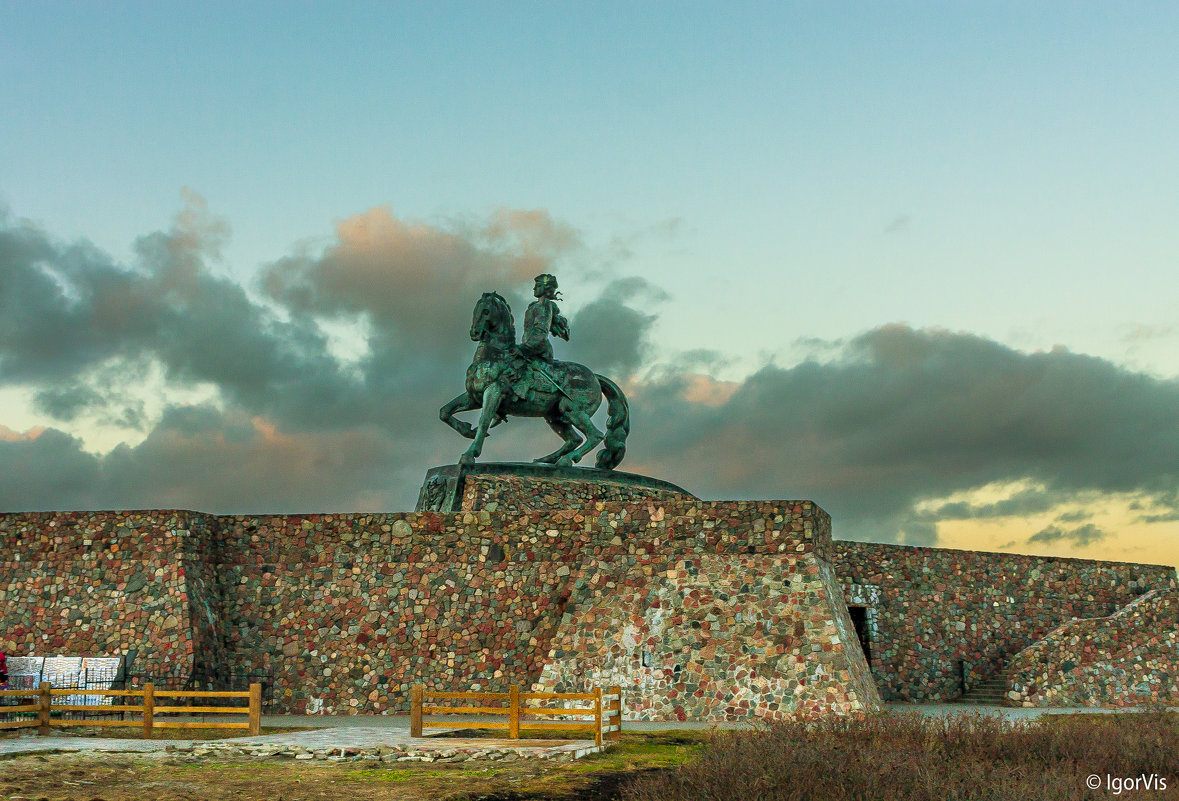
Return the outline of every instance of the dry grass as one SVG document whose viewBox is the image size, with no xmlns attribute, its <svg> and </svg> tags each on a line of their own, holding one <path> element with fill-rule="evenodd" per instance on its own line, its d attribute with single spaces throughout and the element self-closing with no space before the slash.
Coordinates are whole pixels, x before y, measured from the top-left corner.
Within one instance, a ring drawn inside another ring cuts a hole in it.
<svg viewBox="0 0 1179 801">
<path fill-rule="evenodd" d="M 717 732 L 697 760 L 661 774 L 638 777 L 623 795 L 630 801 L 750 801 L 754 799 L 837 801 L 1028 801 L 1068 801 L 1119 796 L 1105 778 L 1161 777 L 1167 783 L 1165 792 L 1137 788 L 1127 794 L 1136 799 L 1159 798 L 1179 799 L 1179 716 L 1159 711 L 1134 715 L 1061 717 L 1030 722 L 1013 722 L 982 714 L 950 718 L 928 718 L 913 714 L 891 714 L 851 720 L 830 720 L 817 724 L 785 723 L 750 732 Z M 1086 779 L 1095 773 L 1103 783 L 1096 791 L 1087 788 Z"/>
</svg>

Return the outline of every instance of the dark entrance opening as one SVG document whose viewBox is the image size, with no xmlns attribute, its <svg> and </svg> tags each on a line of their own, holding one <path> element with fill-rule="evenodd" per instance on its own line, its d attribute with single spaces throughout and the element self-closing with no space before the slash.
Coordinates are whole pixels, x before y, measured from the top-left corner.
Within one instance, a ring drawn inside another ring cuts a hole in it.
<svg viewBox="0 0 1179 801">
<path fill-rule="evenodd" d="M 870 666 L 871 663 L 871 643 L 867 617 L 867 607 L 863 606 L 849 606 L 848 608 L 855 631 L 866 660 Z"/>
</svg>

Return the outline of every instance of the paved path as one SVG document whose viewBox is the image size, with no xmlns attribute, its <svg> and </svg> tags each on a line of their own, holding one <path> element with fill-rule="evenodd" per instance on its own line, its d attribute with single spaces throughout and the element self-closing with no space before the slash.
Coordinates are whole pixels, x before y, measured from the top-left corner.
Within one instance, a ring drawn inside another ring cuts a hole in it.
<svg viewBox="0 0 1179 801">
<path fill-rule="evenodd" d="M 0 756 L 51 751 L 93 751 L 110 752 L 223 754 L 267 757 L 281 755 L 304 759 L 365 758 L 386 761 L 462 761 L 473 758 L 490 759 L 540 758 L 545 759 L 576 759 L 599 750 L 592 740 L 541 740 L 494 738 L 471 740 L 441 737 L 415 738 L 410 736 L 407 716 L 392 719 L 368 717 L 341 718 L 349 723 L 337 726 L 335 719 L 277 716 L 264 718 L 266 726 L 323 725 L 328 727 L 304 731 L 200 741 L 186 740 L 143 740 L 51 735 L 47 736 L 29 735 L 0 739 Z M 375 718 L 396 725 L 371 725 Z"/>
<path fill-rule="evenodd" d="M 1133 712 L 1133 709 L 1108 709 L 1088 707 L 1028 708 L 951 703 L 935 704 L 888 703 L 884 708 L 891 713 L 915 712 L 926 716 L 939 717 L 979 713 L 997 716 L 1012 720 L 1032 720 L 1044 715 L 1091 713 L 1103 714 Z M 391 715 L 367 715 L 339 716 L 317 715 L 263 715 L 263 725 L 280 727 L 325 726 L 342 729 L 353 727 L 369 727 L 409 730 L 409 716 L 404 714 Z M 744 722 L 710 722 L 624 721 L 624 731 L 698 730 L 748 728 L 755 724 Z M 463 720 L 477 720 L 478 718 L 467 717 Z M 487 717 L 487 721 L 503 719 Z"/>
<path fill-rule="evenodd" d="M 262 722 L 265 727 L 323 727 L 308 731 L 195 742 L 197 751 L 211 750 L 222 751 L 234 749 L 326 753 L 336 750 L 374 752 L 389 748 L 403 755 L 411 753 L 439 754 L 443 751 L 466 751 L 477 742 L 502 753 L 515 748 L 520 755 L 540 755 L 555 748 L 554 741 L 498 740 L 466 741 L 449 738 L 410 738 L 408 715 L 373 716 L 265 715 Z M 164 752 L 193 750 L 194 742 L 189 740 L 145 740 L 83 737 L 22 735 L 18 737 L 0 738 L 0 756 L 21 753 L 51 751 Z M 1010 720 L 1032 720 L 1046 714 L 1115 713 L 1133 710 L 1085 708 L 1019 708 L 954 704 L 887 704 L 886 709 L 892 712 L 910 712 L 939 717 L 978 713 L 1000 716 Z M 624 723 L 624 731 L 698 730 L 747 728 L 752 724 L 740 722 L 717 723 L 628 721 Z M 578 741 L 569 746 L 576 752 L 592 746 L 592 742 Z"/>
<path fill-rule="evenodd" d="M 184 750 L 191 749 L 193 741 L 184 740 L 152 741 L 132 739 L 98 738 L 71 736 L 48 736 L 24 735 L 17 737 L 0 739 L 0 756 L 10 756 L 15 754 L 54 751 L 153 752 L 165 752 L 170 746 L 175 750 Z"/>
<path fill-rule="evenodd" d="M 1035 708 L 977 705 L 953 703 L 943 704 L 919 704 L 889 703 L 885 705 L 887 711 L 900 713 L 914 712 L 933 717 L 949 717 L 959 715 L 977 713 L 997 716 L 1010 720 L 1033 720 L 1045 715 L 1090 714 L 1119 714 L 1146 711 L 1133 708 L 1061 707 Z M 1179 711 L 1179 707 L 1172 710 Z"/>
</svg>

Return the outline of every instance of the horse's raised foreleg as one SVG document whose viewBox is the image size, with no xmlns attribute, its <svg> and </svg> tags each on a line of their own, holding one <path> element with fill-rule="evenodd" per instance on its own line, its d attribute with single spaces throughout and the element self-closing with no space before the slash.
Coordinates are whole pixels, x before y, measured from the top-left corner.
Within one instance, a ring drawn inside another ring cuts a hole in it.
<svg viewBox="0 0 1179 801">
<path fill-rule="evenodd" d="M 566 418 L 580 431 L 586 436 L 585 442 L 568 454 L 560 457 L 555 463 L 559 466 L 569 466 L 578 461 L 601 442 L 606 435 L 594 425 L 589 414 L 580 409 L 570 409 L 566 414 Z"/>
<path fill-rule="evenodd" d="M 468 423 L 457 419 L 454 415 L 460 412 L 468 411 L 479 408 L 479 403 L 468 394 L 464 392 L 440 408 L 439 415 L 441 420 L 460 434 L 469 439 L 473 439 L 476 435 L 476 429 Z"/>
<path fill-rule="evenodd" d="M 554 464 L 562 457 L 571 452 L 582 442 L 582 437 L 572 425 L 563 417 L 558 415 L 546 415 L 545 420 L 556 433 L 564 439 L 563 445 L 554 452 L 533 460 L 538 463 Z"/>
<path fill-rule="evenodd" d="M 497 383 L 492 383 L 485 389 L 482 399 L 482 410 L 473 441 L 460 459 L 460 464 L 467 465 L 474 464 L 475 460 L 481 453 L 482 447 L 489 428 L 498 411 L 498 408 L 503 397 L 503 391 Z"/>
</svg>

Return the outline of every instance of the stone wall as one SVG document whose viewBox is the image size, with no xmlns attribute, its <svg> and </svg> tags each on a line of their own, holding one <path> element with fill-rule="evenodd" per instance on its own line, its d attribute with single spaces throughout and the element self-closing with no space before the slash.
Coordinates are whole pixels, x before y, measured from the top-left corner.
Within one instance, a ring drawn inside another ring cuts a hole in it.
<svg viewBox="0 0 1179 801">
<path fill-rule="evenodd" d="M 828 548 L 830 519 L 812 504 L 763 502 L 697 503 L 674 505 L 622 506 L 596 502 L 583 510 L 356 515 L 248 516 L 221 518 L 219 547 L 232 668 L 271 673 L 280 706 L 297 711 L 376 712 L 405 709 L 409 685 L 419 681 L 437 689 L 494 688 L 536 682 L 584 565 L 628 565 L 653 572 L 667 561 L 746 554 L 772 555 Z M 638 680 L 628 691 L 633 704 L 644 689 Z M 694 716 L 705 706 L 689 707 Z"/>
<path fill-rule="evenodd" d="M 820 525 L 799 532 L 783 553 L 735 555 L 704 552 L 645 561 L 631 557 L 591 558 L 577 575 L 573 592 L 537 688 L 577 691 L 596 685 L 622 685 L 629 717 L 645 720 L 736 720 L 876 711 L 880 702 L 829 564 L 822 555 L 829 547 L 829 524 L 824 513 Z M 783 526 L 782 515 L 766 518 L 757 510 L 745 520 L 748 531 Z"/>
<path fill-rule="evenodd" d="M 880 693 L 886 701 L 946 701 L 960 695 L 959 659 L 966 663 L 967 685 L 999 673 L 1003 662 L 1066 621 L 1108 615 L 1150 589 L 1174 586 L 1174 567 L 839 541 L 835 542 L 833 562 L 848 604 L 865 606 L 871 635 L 871 667 Z"/>
<path fill-rule="evenodd" d="M 567 687 L 600 679 L 627 685 L 629 710 L 646 718 L 771 716 L 873 708 L 876 699 L 836 585 L 851 603 L 868 607 L 873 676 L 886 700 L 944 700 L 958 694 L 957 659 L 966 660 L 972 677 L 985 677 L 1009 657 L 1072 618 L 1106 616 L 1147 590 L 1175 586 L 1172 568 L 830 541 L 830 520 L 809 502 L 707 502 L 673 499 L 639 504 L 591 503 L 570 509 L 387 514 L 216 516 L 176 511 L 0 514 L 0 647 L 10 653 L 111 655 L 138 648 L 137 670 L 209 676 L 260 671 L 272 676 L 274 711 L 384 712 L 404 709 L 408 685 L 418 680 L 446 689 L 538 684 Z"/>
<path fill-rule="evenodd" d="M 133 512 L 22 513 L 0 515 L 0 647 L 7 653 L 33 653 L 41 655 L 116 656 L 132 648 L 140 651 L 134 669 L 151 672 L 192 671 L 195 654 L 204 650 L 203 635 L 195 625 L 189 596 L 194 587 L 185 568 L 185 555 L 194 518 L 201 524 L 203 516 L 181 511 Z"/>
<path fill-rule="evenodd" d="M 576 484 L 564 481 L 523 476 L 497 476 L 493 480 L 480 476 L 470 476 L 466 478 L 460 509 L 464 511 L 484 510 L 510 512 L 538 509 L 560 509 L 581 508 L 590 503 L 603 502 L 615 504 L 654 503 L 675 503 L 694 499 L 690 495 L 673 490 L 646 486 L 637 486 L 620 482 L 604 482 L 596 485 Z"/>
<path fill-rule="evenodd" d="M 1147 593 L 1108 617 L 1073 621 L 1060 626 L 1043 639 L 1020 652 L 1012 660 L 1007 674 L 1008 695 L 1012 702 L 1024 706 L 1133 706 L 1162 703 L 1179 706 L 1179 589 L 1159 589 Z"/>
<path fill-rule="evenodd" d="M 472 511 L 511 512 L 534 510 L 579 509 L 593 503 L 632 504 L 644 503 L 671 504 L 699 500 L 675 484 L 644 476 L 617 471 L 577 467 L 560 468 L 532 463 L 484 463 L 471 466 L 449 465 L 430 469 L 419 493 L 416 511 Z"/>
</svg>

